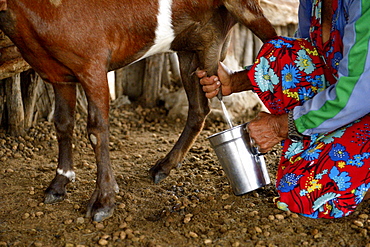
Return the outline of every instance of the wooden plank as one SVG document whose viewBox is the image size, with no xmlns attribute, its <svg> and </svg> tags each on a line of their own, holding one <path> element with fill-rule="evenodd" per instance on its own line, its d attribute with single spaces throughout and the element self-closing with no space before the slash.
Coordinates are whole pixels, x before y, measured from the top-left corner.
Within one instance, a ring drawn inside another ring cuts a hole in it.
<svg viewBox="0 0 370 247">
<path fill-rule="evenodd" d="M 146 59 L 146 64 L 144 80 L 143 87 L 142 101 L 146 107 L 152 107 L 156 106 L 158 101 L 161 85 L 163 66 L 164 62 L 165 54 L 157 54 Z"/>
<path fill-rule="evenodd" d="M 37 98 L 37 93 L 41 84 L 43 83 L 42 79 L 32 70 L 30 70 L 30 71 L 22 73 L 21 76 L 21 85 L 23 93 L 24 113 L 25 125 L 24 123 L 25 129 L 28 129 L 34 125 L 35 119 L 37 116 L 36 112 L 37 112 L 36 106 Z"/>
<path fill-rule="evenodd" d="M 115 88 L 116 98 L 122 95 L 126 95 L 130 98 L 139 98 L 142 94 L 143 81 L 146 61 L 145 59 L 118 70 L 115 77 Z"/>
<path fill-rule="evenodd" d="M 5 104 L 6 100 L 5 87 L 5 82 L 4 80 L 0 80 L 0 126 L 2 126 L 5 119 Z"/>
<path fill-rule="evenodd" d="M 11 60 L 22 57 L 21 56 L 21 54 L 19 52 L 17 47 L 15 46 L 7 46 L 9 47 L 0 48 L 0 65 L 5 62 Z"/>
<path fill-rule="evenodd" d="M 0 80 L 14 76 L 17 74 L 18 74 L 31 68 L 29 64 L 22 58 L 16 58 L 18 59 L 11 60 L 3 63 L 0 67 Z"/>
<path fill-rule="evenodd" d="M 24 111 L 21 90 L 21 78 L 20 74 L 18 74 L 5 80 L 6 90 L 6 101 L 8 116 L 8 131 L 11 135 L 16 136 L 24 134 Z"/>
<path fill-rule="evenodd" d="M 8 36 L 6 36 L 0 29 L 0 48 L 2 48 L 10 46 L 14 46 L 14 45 L 11 40 L 10 40 Z"/>
</svg>

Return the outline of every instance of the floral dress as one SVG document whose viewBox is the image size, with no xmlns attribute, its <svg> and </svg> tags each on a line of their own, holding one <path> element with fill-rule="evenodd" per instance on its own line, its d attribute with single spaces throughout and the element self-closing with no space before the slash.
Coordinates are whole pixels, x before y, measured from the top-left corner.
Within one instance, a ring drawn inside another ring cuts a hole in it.
<svg viewBox="0 0 370 247">
<path fill-rule="evenodd" d="M 370 116 L 369 114 L 330 132 L 312 134 L 305 137 L 303 141 L 295 143 L 289 140 L 283 141 L 283 152 L 278 169 L 276 186 L 279 196 L 275 201 L 278 208 L 298 213 L 313 218 L 338 218 L 351 214 L 363 199 L 370 185 Z M 321 0 L 313 0 L 312 5 L 312 14 L 309 32 L 309 38 L 296 38 L 278 37 L 267 42 L 263 45 L 255 63 L 251 68 L 248 75 L 254 86 L 254 90 L 272 114 L 282 114 L 298 106 L 302 106 L 306 102 L 338 81 L 338 66 L 343 56 L 343 48 L 341 32 L 336 17 L 340 14 L 338 6 L 342 0 L 333 0 L 333 7 L 334 17 L 329 41 L 323 45 L 321 35 Z"/>
</svg>

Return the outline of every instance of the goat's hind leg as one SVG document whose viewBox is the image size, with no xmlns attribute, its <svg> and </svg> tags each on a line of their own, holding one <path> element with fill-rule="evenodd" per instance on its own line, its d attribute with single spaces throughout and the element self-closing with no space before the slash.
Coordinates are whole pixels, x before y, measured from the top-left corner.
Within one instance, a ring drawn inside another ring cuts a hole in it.
<svg viewBox="0 0 370 247">
<path fill-rule="evenodd" d="M 76 98 L 76 84 L 55 84 L 53 85 L 55 96 L 55 106 L 54 121 L 58 142 L 59 153 L 58 156 L 58 165 L 55 177 L 45 192 L 45 203 L 55 203 L 63 200 L 66 195 L 66 185 L 75 179 L 75 174 L 73 170 L 72 143 Z"/>
<path fill-rule="evenodd" d="M 149 171 L 155 183 L 158 183 L 169 175 L 171 169 L 179 165 L 201 131 L 203 127 L 206 117 L 209 112 L 208 100 L 201 88 L 199 81 L 194 72 L 199 67 L 199 59 L 196 53 L 188 52 L 178 52 L 180 62 L 180 66 L 183 84 L 187 94 L 189 106 L 187 121 L 183 131 L 180 137 L 170 152 L 162 159 L 157 162 Z"/>
</svg>

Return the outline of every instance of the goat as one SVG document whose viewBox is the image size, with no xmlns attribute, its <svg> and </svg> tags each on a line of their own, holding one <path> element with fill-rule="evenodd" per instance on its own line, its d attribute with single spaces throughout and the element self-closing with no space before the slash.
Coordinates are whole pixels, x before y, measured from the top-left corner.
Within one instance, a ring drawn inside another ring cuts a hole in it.
<svg viewBox="0 0 370 247">
<path fill-rule="evenodd" d="M 76 83 L 81 83 L 88 101 L 87 133 L 95 154 L 97 169 L 96 187 L 88 204 L 86 215 L 96 221 L 101 221 L 113 215 L 115 200 L 115 193 L 119 190 L 110 164 L 109 151 L 109 92 L 107 78 L 107 72 L 130 64 L 156 53 L 171 51 L 177 52 L 179 58 L 182 81 L 187 94 L 189 105 L 188 117 L 183 132 L 170 152 L 153 166 L 149 172 L 156 184 L 169 175 L 171 169 L 181 162 L 202 129 L 209 110 L 208 102 L 194 73 L 197 68 L 205 69 L 211 74 L 216 74 L 218 61 L 223 60 L 225 56 L 231 28 L 238 22 L 246 26 L 264 42 L 277 35 L 270 22 L 265 18 L 257 0 L 93 0 L 0 0 L 0 28 L 16 45 L 24 58 L 43 79 L 52 85 L 55 93 L 55 109 L 54 122 L 57 135 L 59 151 L 56 175 L 45 192 L 45 203 L 53 203 L 64 200 L 66 193 L 66 185 L 74 179 L 72 152 L 72 138 L 76 100 Z"/>
</svg>

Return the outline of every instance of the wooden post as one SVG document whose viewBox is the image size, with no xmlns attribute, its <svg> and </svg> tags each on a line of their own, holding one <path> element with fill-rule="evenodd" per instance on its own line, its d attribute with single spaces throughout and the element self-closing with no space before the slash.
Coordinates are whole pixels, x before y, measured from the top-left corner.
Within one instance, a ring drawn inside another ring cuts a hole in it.
<svg viewBox="0 0 370 247">
<path fill-rule="evenodd" d="M 254 51 L 254 42 L 253 38 L 254 34 L 249 30 L 247 30 L 246 35 L 246 39 L 244 56 L 243 60 L 244 66 L 247 66 L 253 64 L 255 56 Z M 245 29 L 247 28 L 245 27 L 244 27 Z"/>
<path fill-rule="evenodd" d="M 253 35 L 254 47 L 254 53 L 253 57 L 257 57 L 258 53 L 259 53 L 260 49 L 263 44 L 262 42 L 257 36 Z"/>
<path fill-rule="evenodd" d="M 6 100 L 5 87 L 5 80 L 0 80 L 0 126 L 1 128 L 3 124 L 3 120 L 6 118 L 4 117 L 5 111 L 5 104 Z"/>
<path fill-rule="evenodd" d="M 116 98 L 124 94 L 132 98 L 139 98 L 142 94 L 142 84 L 143 80 L 146 61 L 142 60 L 123 68 L 116 70 L 115 77 L 115 88 Z"/>
<path fill-rule="evenodd" d="M 10 134 L 16 136 L 24 134 L 24 111 L 22 99 L 21 88 L 21 79 L 20 74 L 18 74 L 5 80 L 6 86 L 6 99 L 8 115 L 8 130 Z"/>
<path fill-rule="evenodd" d="M 25 129 L 28 129 L 33 126 L 35 119 L 34 120 L 36 110 L 35 108 L 37 99 L 37 95 L 38 89 L 40 84 L 43 83 L 41 78 L 32 70 L 29 70 L 29 71 L 21 73 L 21 87 L 23 92 L 24 114 L 25 125 Z"/>
<path fill-rule="evenodd" d="M 143 90 L 142 101 L 146 107 L 153 107 L 157 105 L 157 103 L 159 96 L 161 85 L 162 73 L 165 54 L 157 54 L 146 59 L 146 64 L 144 80 L 143 86 Z"/>
</svg>

